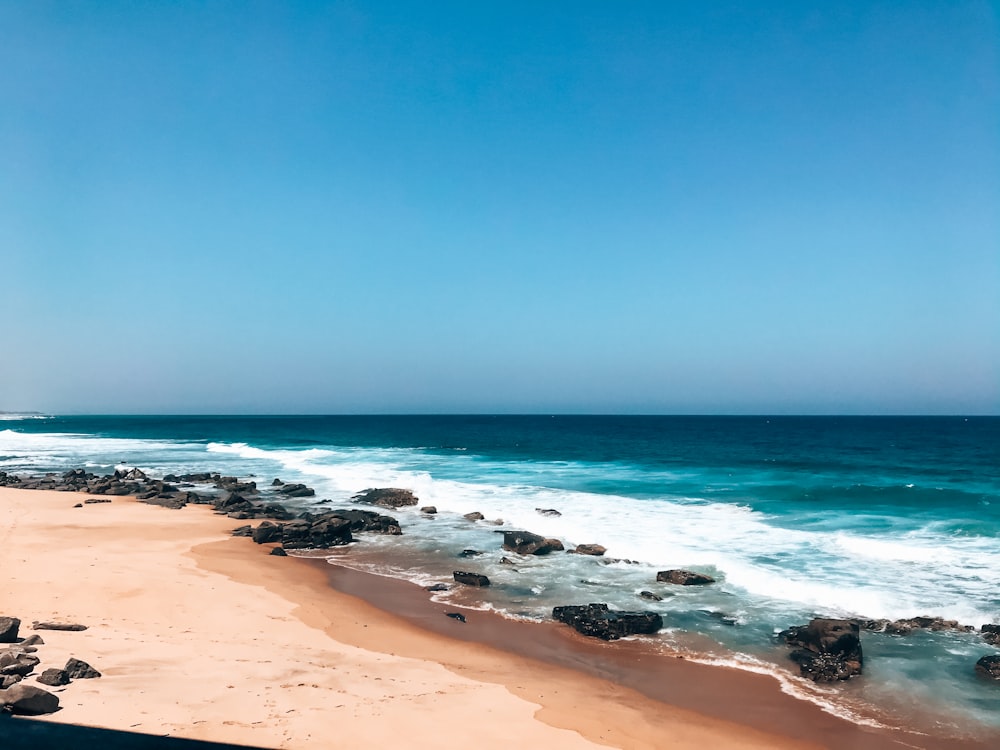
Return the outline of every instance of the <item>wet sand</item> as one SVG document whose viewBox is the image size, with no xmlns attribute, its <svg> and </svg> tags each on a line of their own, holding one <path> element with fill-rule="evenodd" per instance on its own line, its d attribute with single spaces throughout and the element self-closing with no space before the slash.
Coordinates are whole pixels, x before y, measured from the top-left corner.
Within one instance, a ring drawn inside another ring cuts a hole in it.
<svg viewBox="0 0 1000 750">
<path fill-rule="evenodd" d="M 105 674 L 57 689 L 63 709 L 48 717 L 15 721 L 48 721 L 264 747 L 340 747 L 380 741 L 420 749 L 467 743 L 480 748 L 498 748 L 526 742 L 561 748 L 902 748 L 982 747 L 859 727 L 782 693 L 773 678 L 664 658 L 654 659 L 638 642 L 605 643 L 582 638 L 563 626 L 514 622 L 484 612 L 467 612 L 468 623 L 455 621 L 418 586 L 329 565 L 322 560 L 269 556 L 269 548 L 228 534 L 239 523 L 199 505 L 171 511 L 124 498 L 74 509 L 82 494 L 0 489 L 0 614 L 22 618 L 22 637 L 31 633 L 31 621 L 58 619 L 88 624 L 84 632 L 43 631 L 38 672 L 76 655 Z"/>
</svg>

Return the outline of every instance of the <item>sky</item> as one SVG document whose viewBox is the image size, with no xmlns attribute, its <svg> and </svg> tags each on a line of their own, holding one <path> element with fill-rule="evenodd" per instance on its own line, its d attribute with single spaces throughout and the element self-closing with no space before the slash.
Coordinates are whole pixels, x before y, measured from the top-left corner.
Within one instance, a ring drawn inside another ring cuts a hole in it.
<svg viewBox="0 0 1000 750">
<path fill-rule="evenodd" d="M 1000 2 L 489 2 L 158 2 L 0 1 L 0 409 L 67 413 L 431 413 L 1000 414 Z"/>
</svg>

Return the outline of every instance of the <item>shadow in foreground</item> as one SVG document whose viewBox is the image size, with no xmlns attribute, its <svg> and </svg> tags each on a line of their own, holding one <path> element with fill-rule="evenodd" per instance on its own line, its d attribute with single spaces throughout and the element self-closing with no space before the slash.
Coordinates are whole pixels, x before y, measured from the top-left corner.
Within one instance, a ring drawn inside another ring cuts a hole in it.
<svg viewBox="0 0 1000 750">
<path fill-rule="evenodd" d="M 250 747 L 144 734 L 18 718 L 0 713 L 0 747 L 4 750 L 42 750 L 50 748 L 100 748 L 106 750 L 247 750 Z M 250 748 L 250 750 L 265 750 L 262 748 Z"/>
</svg>

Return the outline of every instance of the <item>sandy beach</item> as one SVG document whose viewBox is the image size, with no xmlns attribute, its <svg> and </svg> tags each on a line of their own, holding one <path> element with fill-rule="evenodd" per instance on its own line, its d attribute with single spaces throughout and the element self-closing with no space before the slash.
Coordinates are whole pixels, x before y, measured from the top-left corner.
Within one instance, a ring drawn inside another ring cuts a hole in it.
<svg viewBox="0 0 1000 750">
<path fill-rule="evenodd" d="M 57 620 L 88 625 L 84 632 L 43 631 L 39 669 L 62 666 L 71 655 L 87 661 L 104 674 L 100 679 L 78 680 L 57 689 L 62 710 L 48 717 L 15 721 L 48 721 L 271 748 L 339 747 L 392 742 L 412 749 L 465 745 L 495 749 L 525 743 L 561 748 L 770 748 L 914 746 L 912 738 L 858 728 L 785 695 L 766 677 L 679 662 L 652 685 L 647 675 L 624 680 L 632 654 L 627 644 L 594 644 L 566 631 L 480 616 L 464 626 L 450 619 L 418 587 L 340 569 L 315 560 L 269 556 L 269 548 L 229 535 L 236 522 L 201 505 L 172 510 L 145 505 L 127 496 L 74 509 L 82 494 L 0 489 L 0 614 L 22 619 L 21 637 L 31 634 L 31 621 Z M 519 653 L 494 646 L 520 638 L 525 631 L 539 634 Z M 741 691 L 751 702 L 740 709 L 736 691 Z"/>
</svg>

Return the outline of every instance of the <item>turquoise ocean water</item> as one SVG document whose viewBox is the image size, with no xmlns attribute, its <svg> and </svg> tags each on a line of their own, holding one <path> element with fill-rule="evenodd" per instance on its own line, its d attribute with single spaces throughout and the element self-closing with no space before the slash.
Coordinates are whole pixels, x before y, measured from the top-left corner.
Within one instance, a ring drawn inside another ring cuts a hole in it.
<svg viewBox="0 0 1000 750">
<path fill-rule="evenodd" d="M 976 626 L 1000 620 L 1000 418 L 484 416 L 201 417 L 52 417 L 27 419 L 8 416 L 0 424 L 0 471 L 35 473 L 81 467 L 99 474 L 127 464 L 156 475 L 210 470 L 237 476 L 255 475 L 262 486 L 273 477 L 308 483 L 318 495 L 296 501 L 303 510 L 324 499 L 346 504 L 353 494 L 370 487 L 405 487 L 439 512 L 433 520 L 410 508 L 393 512 L 403 526 L 403 537 L 368 537 L 335 555 L 338 563 L 426 584 L 449 581 L 455 569 L 488 573 L 494 585 L 471 599 L 466 591 L 437 594 L 443 599 L 530 619 L 545 619 L 554 605 L 603 601 L 621 609 L 656 609 L 667 625 L 651 644 L 673 654 L 774 674 L 785 690 L 857 720 L 909 725 L 958 735 L 1000 732 L 1000 684 L 979 679 L 972 668 L 979 656 L 1000 652 L 974 632 L 862 633 L 867 673 L 845 684 L 817 687 L 800 680 L 774 633 L 815 616 L 900 619 L 926 614 Z M 524 529 L 575 544 L 596 542 L 607 547 L 606 559 L 560 554 L 501 566 L 499 527 Z M 706 572 L 719 580 L 711 587 L 672 587 L 654 582 L 656 570 L 681 567 Z M 505 524 L 471 523 L 461 516 L 474 510 Z M 664 601 L 639 599 L 641 590 L 654 590 Z M 477 557 L 459 557 L 465 548 L 484 552 Z M 536 509 L 557 509 L 562 515 L 542 516 Z"/>
</svg>

